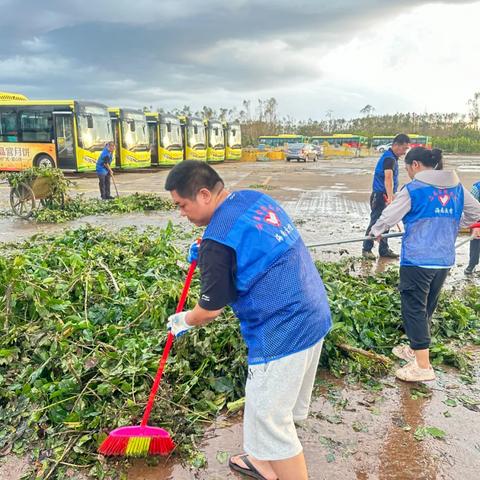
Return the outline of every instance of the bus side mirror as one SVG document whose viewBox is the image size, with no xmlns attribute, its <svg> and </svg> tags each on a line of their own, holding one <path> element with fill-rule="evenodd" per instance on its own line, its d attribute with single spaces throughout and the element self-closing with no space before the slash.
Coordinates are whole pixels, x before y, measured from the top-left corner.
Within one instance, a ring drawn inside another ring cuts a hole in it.
<svg viewBox="0 0 480 480">
<path fill-rule="evenodd" d="M 92 115 L 87 115 L 87 128 L 92 129 L 93 127 L 93 120 Z"/>
<path fill-rule="evenodd" d="M 130 130 L 131 132 L 135 132 L 135 122 L 133 119 L 130 123 Z"/>
</svg>

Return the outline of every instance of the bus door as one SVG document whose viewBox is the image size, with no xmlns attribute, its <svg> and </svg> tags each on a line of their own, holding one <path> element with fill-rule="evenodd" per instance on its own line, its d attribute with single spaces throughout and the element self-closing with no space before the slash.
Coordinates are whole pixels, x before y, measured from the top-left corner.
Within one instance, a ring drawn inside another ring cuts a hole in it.
<svg viewBox="0 0 480 480">
<path fill-rule="evenodd" d="M 60 168 L 70 170 L 77 170 L 75 152 L 75 148 L 73 124 L 73 114 L 70 112 L 53 112 L 54 118 L 54 124 L 56 144 L 57 162 L 57 167 Z"/>
<path fill-rule="evenodd" d="M 148 121 L 147 126 L 148 124 L 149 139 L 151 158 L 151 165 L 159 165 L 159 148 L 158 122 L 152 122 Z"/>
<path fill-rule="evenodd" d="M 122 140 L 120 134 L 120 122 L 118 118 L 111 118 L 111 122 L 113 134 L 113 137 L 115 145 L 115 154 L 114 159 L 116 168 L 121 168 L 121 144 Z"/>
</svg>

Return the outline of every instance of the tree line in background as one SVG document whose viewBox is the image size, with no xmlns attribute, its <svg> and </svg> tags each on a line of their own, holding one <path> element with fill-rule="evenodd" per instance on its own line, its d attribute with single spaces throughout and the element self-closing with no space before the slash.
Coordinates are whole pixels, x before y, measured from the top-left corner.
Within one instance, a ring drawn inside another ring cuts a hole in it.
<svg viewBox="0 0 480 480">
<path fill-rule="evenodd" d="M 394 135 L 401 132 L 422 134 L 432 137 L 433 146 L 452 153 L 480 153 L 480 92 L 476 92 L 468 102 L 469 113 L 465 114 L 453 113 L 400 113 L 381 115 L 374 115 L 375 109 L 370 103 L 360 110 L 360 117 L 351 119 L 335 118 L 332 110 L 325 111 L 325 119 L 319 120 L 308 119 L 299 121 L 288 115 L 281 117 L 278 113 L 278 101 L 273 97 L 266 99 L 258 99 L 255 105 L 249 100 L 242 101 L 242 108 L 221 108 L 217 110 L 205 106 L 199 111 L 194 111 L 187 105 L 172 112 L 177 115 L 194 115 L 204 118 L 217 118 L 223 121 L 239 120 L 242 126 L 243 146 L 257 146 L 259 136 L 292 133 L 308 136 L 338 133 L 352 133 L 368 137 L 375 135 Z"/>
</svg>

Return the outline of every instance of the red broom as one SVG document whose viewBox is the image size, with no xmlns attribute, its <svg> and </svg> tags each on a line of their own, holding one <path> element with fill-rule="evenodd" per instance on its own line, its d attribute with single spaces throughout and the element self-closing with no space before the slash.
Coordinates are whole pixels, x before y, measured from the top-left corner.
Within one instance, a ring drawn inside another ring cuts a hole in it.
<svg viewBox="0 0 480 480">
<path fill-rule="evenodd" d="M 113 430 L 100 446 L 98 452 L 106 456 L 119 456 L 123 455 L 130 456 L 161 455 L 167 455 L 176 447 L 168 432 L 162 428 L 149 426 L 147 424 L 161 379 L 166 361 L 168 357 L 175 336 L 169 332 L 164 349 L 140 426 L 131 426 L 121 427 Z M 177 306 L 176 313 L 182 312 L 197 262 L 193 261 L 190 266 L 179 301 Z"/>
</svg>

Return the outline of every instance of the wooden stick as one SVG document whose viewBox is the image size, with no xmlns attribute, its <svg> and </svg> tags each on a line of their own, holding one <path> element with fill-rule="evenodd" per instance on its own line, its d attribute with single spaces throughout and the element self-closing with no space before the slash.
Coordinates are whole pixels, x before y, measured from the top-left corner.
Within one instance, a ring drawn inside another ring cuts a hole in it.
<svg viewBox="0 0 480 480">
<path fill-rule="evenodd" d="M 384 364 L 385 366 L 389 366 L 393 363 L 391 359 L 383 355 L 372 352 L 356 347 L 346 344 L 337 344 L 336 346 L 348 353 L 356 353 L 369 358 L 377 362 Z"/>
</svg>

